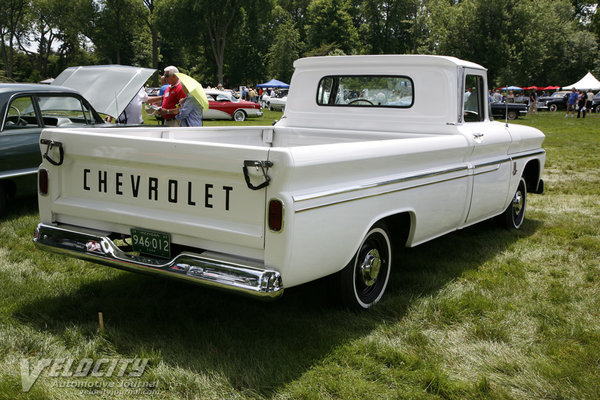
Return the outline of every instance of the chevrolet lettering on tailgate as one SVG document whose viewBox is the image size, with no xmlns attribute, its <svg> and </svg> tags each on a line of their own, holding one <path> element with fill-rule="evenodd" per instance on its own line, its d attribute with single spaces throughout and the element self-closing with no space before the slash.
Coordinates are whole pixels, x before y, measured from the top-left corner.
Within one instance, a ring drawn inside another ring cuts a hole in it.
<svg viewBox="0 0 600 400">
<path fill-rule="evenodd" d="M 230 208 L 230 195 L 233 190 L 231 186 L 216 187 L 210 183 L 195 183 L 191 181 L 181 182 L 175 179 L 162 180 L 155 177 L 144 177 L 140 175 L 128 174 L 120 172 L 109 172 L 105 170 L 93 170 L 85 168 L 83 172 L 83 190 L 101 193 L 109 193 L 121 196 L 129 196 L 133 198 L 145 197 L 149 200 L 158 201 L 165 199 L 170 203 L 178 204 L 180 202 L 189 206 L 198 206 L 208 208 L 221 207 L 227 212 Z M 215 204 L 215 197 L 221 199 L 220 204 Z M 218 197 L 215 192 L 220 192 Z"/>
</svg>

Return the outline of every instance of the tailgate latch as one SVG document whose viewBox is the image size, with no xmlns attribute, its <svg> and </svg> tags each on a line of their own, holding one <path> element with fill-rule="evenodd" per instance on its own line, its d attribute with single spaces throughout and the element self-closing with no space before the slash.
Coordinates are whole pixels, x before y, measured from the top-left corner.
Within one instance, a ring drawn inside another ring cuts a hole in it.
<svg viewBox="0 0 600 400">
<path fill-rule="evenodd" d="M 272 167 L 273 163 L 270 161 L 248 160 L 244 160 L 244 164 L 243 169 L 244 176 L 247 186 L 252 190 L 259 190 L 269 185 L 271 178 L 267 174 L 268 168 Z M 261 184 L 254 186 L 251 181 L 248 170 L 248 167 L 255 167 L 257 171 L 261 170 L 264 178 L 264 180 Z"/>
<path fill-rule="evenodd" d="M 47 145 L 46 151 L 43 158 L 49 161 L 52 165 L 59 166 L 63 164 L 64 156 L 64 151 L 63 147 L 62 142 L 55 141 L 50 139 L 41 139 L 40 142 L 43 145 Z M 58 147 L 59 153 L 59 161 L 56 161 L 51 158 L 48 153 L 54 147 Z"/>
</svg>

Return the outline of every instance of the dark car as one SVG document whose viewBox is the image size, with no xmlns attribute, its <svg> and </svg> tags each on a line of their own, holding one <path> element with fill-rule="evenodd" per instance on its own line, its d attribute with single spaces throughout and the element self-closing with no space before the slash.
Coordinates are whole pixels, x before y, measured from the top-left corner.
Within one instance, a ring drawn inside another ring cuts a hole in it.
<svg viewBox="0 0 600 400">
<path fill-rule="evenodd" d="M 591 105 L 589 105 L 590 111 L 591 112 L 596 112 L 600 111 L 598 107 L 600 106 L 600 92 L 598 92 L 593 98 Z"/>
<path fill-rule="evenodd" d="M 491 113 L 493 117 L 502 120 L 506 119 L 513 120 L 527 113 L 528 108 L 527 104 L 518 103 L 490 102 Z"/>
<path fill-rule="evenodd" d="M 41 161 L 39 137 L 43 128 L 53 128 L 99 126 L 106 127 L 115 126 L 105 122 L 99 113 L 115 118 L 120 115 L 155 70 L 145 68 L 117 65 L 105 66 L 80 66 L 67 68 L 49 85 L 25 84 L 0 84 L 0 216 L 7 200 L 21 194 L 35 193 L 37 169 Z M 60 152 L 56 147 L 49 153 L 51 157 L 59 156 Z"/>
<path fill-rule="evenodd" d="M 0 84 L 0 216 L 7 200 L 14 197 L 18 194 L 35 194 L 37 169 L 41 161 L 39 138 L 42 129 L 47 128 L 86 126 L 106 123 L 92 107 L 77 91 L 63 87 L 32 84 Z"/>
<path fill-rule="evenodd" d="M 560 109 L 566 109 L 569 95 L 570 91 L 558 91 L 549 96 L 543 96 L 538 98 L 538 109 L 542 109 L 546 108 L 549 111 L 554 112 Z"/>
</svg>

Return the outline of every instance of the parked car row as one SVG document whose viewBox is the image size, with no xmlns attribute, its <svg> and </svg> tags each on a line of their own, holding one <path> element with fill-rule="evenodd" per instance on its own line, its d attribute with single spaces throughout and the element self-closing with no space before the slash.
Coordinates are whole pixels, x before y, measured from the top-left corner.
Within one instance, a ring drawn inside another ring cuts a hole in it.
<svg viewBox="0 0 600 400">
<path fill-rule="evenodd" d="M 492 113 L 495 118 L 507 118 L 511 120 L 518 118 L 518 116 L 526 114 L 528 109 L 528 102 L 522 102 L 508 103 L 508 104 L 497 102 L 499 103 L 491 103 Z M 538 110 L 547 110 L 551 112 L 554 112 L 558 110 L 566 110 L 570 91 L 557 91 L 548 96 L 543 96 L 539 97 L 537 102 Z M 600 91 L 594 97 L 591 105 L 587 106 L 590 112 L 598 112 L 600 104 Z"/>
<path fill-rule="evenodd" d="M 545 96 L 538 98 L 538 109 L 546 109 L 549 111 L 554 112 L 558 110 L 566 110 L 567 106 L 568 98 L 571 91 L 557 91 L 549 96 Z M 600 105 L 600 91 L 593 97 L 592 104 L 588 106 L 589 112 L 599 112 L 598 106 Z"/>
</svg>

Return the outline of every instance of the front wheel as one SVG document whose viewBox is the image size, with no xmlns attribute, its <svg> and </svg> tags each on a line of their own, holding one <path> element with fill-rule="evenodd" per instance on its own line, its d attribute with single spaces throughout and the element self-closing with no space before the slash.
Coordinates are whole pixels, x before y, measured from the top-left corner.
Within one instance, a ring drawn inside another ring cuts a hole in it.
<svg viewBox="0 0 600 400">
<path fill-rule="evenodd" d="M 553 112 L 557 111 L 558 108 L 556 104 L 552 104 L 548 107 L 549 111 Z"/>
<path fill-rule="evenodd" d="M 236 121 L 241 122 L 245 120 L 246 119 L 246 115 L 244 111 L 242 110 L 236 110 L 233 115 L 233 119 Z"/>
<path fill-rule="evenodd" d="M 507 119 L 509 120 L 513 120 L 517 119 L 518 115 L 519 114 L 515 111 L 508 111 Z"/>
<path fill-rule="evenodd" d="M 340 295 L 343 304 L 350 309 L 359 310 L 368 309 L 379 301 L 385 292 L 391 272 L 392 250 L 389 232 L 385 224 L 379 222 L 371 228 L 360 245 L 356 254 L 345 268 L 338 273 L 338 280 Z"/>
<path fill-rule="evenodd" d="M 508 229 L 518 229 L 521 227 L 524 220 L 526 207 L 526 201 L 527 193 L 525 180 L 521 178 L 517 189 L 508 207 L 501 216 L 501 223 Z"/>
</svg>

